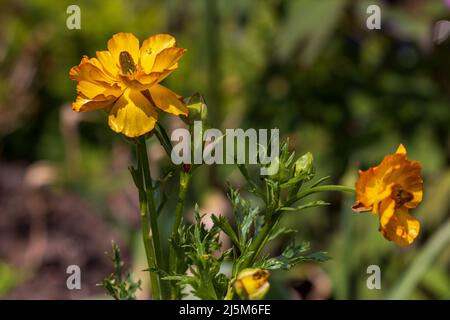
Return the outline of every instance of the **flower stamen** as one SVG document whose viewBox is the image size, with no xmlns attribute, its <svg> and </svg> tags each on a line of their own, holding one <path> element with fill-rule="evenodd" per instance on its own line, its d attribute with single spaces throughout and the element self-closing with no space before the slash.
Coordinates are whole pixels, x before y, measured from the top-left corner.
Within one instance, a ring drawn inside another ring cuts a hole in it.
<svg viewBox="0 0 450 320">
<path fill-rule="evenodd" d="M 132 57 L 129 52 L 125 51 L 121 51 L 119 57 L 119 61 L 122 73 L 125 74 L 131 74 L 135 72 L 136 70 L 136 66 L 134 61 Z"/>
<path fill-rule="evenodd" d="M 401 207 L 406 203 L 410 201 L 414 198 L 413 194 L 405 190 L 398 184 L 395 184 L 392 190 L 392 196 L 395 201 L 396 205 L 396 209 Z"/>
</svg>

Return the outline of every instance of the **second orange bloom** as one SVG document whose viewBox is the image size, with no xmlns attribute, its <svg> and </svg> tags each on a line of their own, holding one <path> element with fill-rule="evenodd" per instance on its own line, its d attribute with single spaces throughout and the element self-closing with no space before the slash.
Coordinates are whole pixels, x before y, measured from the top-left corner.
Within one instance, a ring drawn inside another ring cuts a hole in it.
<svg viewBox="0 0 450 320">
<path fill-rule="evenodd" d="M 358 212 L 370 211 L 373 215 L 379 213 L 380 231 L 385 238 L 398 244 L 404 246 L 410 245 L 415 240 L 419 233 L 420 229 L 420 225 L 419 221 L 409 214 L 409 210 L 417 207 L 422 200 L 423 193 L 421 171 L 421 164 L 417 161 L 412 161 L 408 159 L 405 147 L 400 145 L 395 154 L 387 155 L 379 165 L 368 169 L 367 171 L 360 171 L 360 176 L 356 184 L 356 196 L 357 200 L 352 209 Z"/>
</svg>

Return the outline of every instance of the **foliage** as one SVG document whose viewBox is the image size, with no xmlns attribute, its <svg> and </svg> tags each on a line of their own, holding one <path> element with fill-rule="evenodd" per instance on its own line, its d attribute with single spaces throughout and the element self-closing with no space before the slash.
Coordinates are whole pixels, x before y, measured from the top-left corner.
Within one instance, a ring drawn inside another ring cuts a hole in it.
<svg viewBox="0 0 450 320">
<path fill-rule="evenodd" d="M 104 287 L 107 291 L 110 296 L 117 300 L 135 300 L 137 290 L 141 290 L 141 279 L 136 282 L 132 279 L 132 276 L 128 271 L 124 276 L 123 271 L 123 266 L 124 264 L 121 257 L 120 250 L 116 243 L 112 241 L 112 252 L 110 257 L 115 271 L 105 278 L 99 286 Z"/>
<path fill-rule="evenodd" d="M 433 44 L 430 31 L 437 20 L 450 18 L 443 1 L 378 1 L 382 6 L 382 31 L 370 31 L 365 27 L 366 7 L 374 1 L 337 1 L 287 0 L 260 1 L 256 6 L 253 0 L 186 1 L 133 1 L 111 0 L 106 7 L 103 1 L 81 1 L 82 30 L 65 29 L 65 11 L 71 1 L 31 0 L 4 3 L 1 14 L 3 30 L 0 39 L 0 161 L 31 166 L 41 160 L 48 161 L 62 173 L 51 187 L 64 194 L 76 194 L 91 204 L 102 217 L 132 240 L 137 232 L 135 218 L 124 218 L 118 207 L 110 204 L 111 200 L 128 193 L 131 181 L 120 167 L 130 154 L 122 152 L 127 142 L 110 133 L 102 113 L 69 119 L 64 111 L 75 97 L 73 85 L 67 78 L 69 68 L 78 63 L 82 54 L 92 56 L 112 34 L 124 30 L 136 32 L 141 39 L 158 32 L 174 33 L 180 46 L 189 47 L 186 61 L 167 83 L 185 97 L 196 91 L 204 93 L 216 127 L 278 128 L 291 138 L 291 148 L 311 152 L 321 173 L 330 177 L 331 183 L 354 184 L 356 167 L 367 168 L 401 142 L 408 146 L 412 158 L 420 160 L 424 165 L 425 199 L 417 211 L 424 230 L 413 248 L 403 251 L 381 240 L 370 218 L 352 214 L 349 209 L 353 200 L 343 196 L 326 194 L 320 199 L 311 194 L 311 201 L 283 208 L 284 216 L 268 239 L 266 250 L 274 254 L 285 241 L 286 233 L 301 243 L 321 235 L 320 243 L 313 242 L 314 246 L 331 253 L 334 258 L 320 267 L 332 285 L 323 298 L 381 299 L 402 281 L 402 276 L 421 254 L 428 242 L 449 217 L 450 174 L 448 153 L 450 108 L 448 76 L 450 69 L 448 41 L 438 45 Z M 448 299 L 449 285 L 450 248 L 447 244 L 434 258 L 432 266 L 422 273 L 415 273 L 413 284 L 402 288 L 402 297 Z M 235 168 L 223 167 L 212 169 L 201 168 L 186 197 L 189 203 L 204 203 L 213 192 L 226 192 L 216 182 L 228 179 L 235 185 L 244 186 L 242 193 L 260 220 L 264 202 L 254 204 L 253 195 L 247 196 L 244 178 L 237 177 Z M 377 263 L 383 271 L 383 290 L 368 290 L 365 285 L 366 267 Z M 282 286 L 305 280 L 304 267 L 294 267 L 288 276 L 270 279 Z M 226 234 L 235 233 L 233 251 L 238 253 L 241 240 L 234 219 L 220 223 Z M 174 207 L 169 199 L 158 213 L 162 225 L 169 225 Z M 257 199 L 266 198 L 266 181 L 247 181 L 248 189 L 261 191 Z M 122 250 L 129 250 L 135 264 L 141 256 L 141 250 L 130 241 Z M 155 171 L 165 172 L 169 165 L 154 152 Z M 310 203 L 311 214 L 299 215 L 292 212 Z M 15 283 L 16 275 L 3 271 L 6 283 Z M 169 230 L 162 230 L 162 237 L 170 237 Z M 168 182 L 168 188 L 177 184 L 174 179 Z M 285 297 L 281 289 L 274 297 Z M 252 241 L 253 231 L 244 241 Z"/>
<path fill-rule="evenodd" d="M 292 230 L 278 227 L 281 217 L 288 211 L 296 212 L 312 207 L 324 205 L 324 201 L 314 201 L 300 205 L 295 204 L 305 197 L 316 192 L 331 190 L 351 191 L 352 188 L 336 186 L 318 186 L 325 179 L 320 179 L 309 187 L 303 186 L 314 178 L 313 157 L 309 152 L 295 160 L 295 152 L 288 151 L 288 142 L 282 144 L 279 157 L 274 161 L 279 167 L 278 173 L 265 177 L 261 176 L 264 182 L 260 186 L 250 178 L 247 165 L 239 165 L 240 170 L 251 186 L 250 192 L 261 199 L 264 204 L 263 208 L 256 207 L 241 196 L 239 191 L 229 186 L 228 198 L 231 203 L 233 221 L 223 216 L 210 215 L 214 226 L 209 230 L 206 229 L 201 216 L 196 209 L 195 224 L 188 226 L 181 226 L 178 231 L 178 242 L 171 240 L 180 262 L 184 259 L 183 267 L 177 269 L 179 274 L 170 274 L 163 279 L 176 282 L 180 292 L 188 285 L 192 288 L 192 293 L 202 299 L 229 299 L 234 297 L 233 285 L 240 273 L 244 270 L 255 268 L 270 269 L 289 269 L 303 261 L 313 261 L 320 262 L 329 260 L 325 253 L 320 252 L 305 254 L 309 249 L 309 243 L 303 243 L 297 246 L 293 240 L 278 257 L 265 257 L 260 255 L 267 243 L 283 235 L 292 233 Z M 223 251 L 219 238 L 220 231 L 224 232 L 230 239 L 233 244 L 232 248 Z M 225 263 L 228 257 L 232 265 L 231 277 L 222 273 L 221 263 Z"/>
<path fill-rule="evenodd" d="M 165 280 L 176 281 L 178 285 L 183 287 L 187 285 L 192 286 L 193 294 L 202 299 L 216 300 L 224 297 L 225 295 L 228 283 L 227 278 L 220 270 L 221 263 L 230 255 L 231 251 L 229 250 L 222 252 L 217 256 L 217 252 L 221 247 L 219 240 L 219 227 L 215 226 L 208 230 L 206 229 L 201 217 L 196 208 L 195 217 L 195 224 L 188 226 L 183 226 L 179 229 L 181 242 L 177 243 L 177 251 L 181 250 L 185 256 L 185 268 L 189 271 L 189 275 L 183 274 L 165 276 Z"/>
</svg>

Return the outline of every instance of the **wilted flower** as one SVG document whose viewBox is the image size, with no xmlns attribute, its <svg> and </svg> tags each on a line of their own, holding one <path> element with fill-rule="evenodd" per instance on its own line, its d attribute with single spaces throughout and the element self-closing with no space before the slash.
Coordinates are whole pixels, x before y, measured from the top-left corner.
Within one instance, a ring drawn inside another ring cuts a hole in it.
<svg viewBox="0 0 450 320">
<path fill-rule="evenodd" d="M 234 285 L 238 295 L 246 299 L 253 300 L 258 300 L 263 298 L 267 293 L 270 287 L 268 280 L 270 275 L 269 271 L 262 269 L 252 269 L 248 268 L 243 270 L 239 273 L 238 277 Z"/>
<path fill-rule="evenodd" d="M 379 165 L 371 168 L 366 171 L 360 171 L 360 176 L 356 184 L 356 194 L 357 200 L 352 209 L 358 212 L 371 211 L 373 214 L 380 213 L 380 231 L 386 239 L 393 241 L 398 244 L 404 246 L 410 245 L 419 234 L 420 226 L 420 222 L 409 214 L 409 209 L 416 208 L 422 200 L 423 193 L 422 188 L 421 166 L 419 162 L 408 160 L 405 147 L 400 145 L 395 154 L 387 155 Z"/>
<path fill-rule="evenodd" d="M 146 134 L 154 128 L 158 118 L 157 108 L 175 115 L 188 115 L 188 110 L 178 95 L 158 83 L 164 79 L 178 67 L 178 61 L 187 49 L 175 47 L 176 39 L 170 35 L 160 34 L 149 37 L 139 47 L 139 40 L 131 33 L 117 33 L 108 42 L 108 51 L 96 51 L 96 58 L 83 57 L 79 65 L 72 68 L 69 74 L 71 79 L 78 81 L 77 89 L 78 95 L 72 106 L 75 111 L 80 112 L 102 109 L 109 113 L 109 125 L 111 129 L 132 138 Z"/>
</svg>

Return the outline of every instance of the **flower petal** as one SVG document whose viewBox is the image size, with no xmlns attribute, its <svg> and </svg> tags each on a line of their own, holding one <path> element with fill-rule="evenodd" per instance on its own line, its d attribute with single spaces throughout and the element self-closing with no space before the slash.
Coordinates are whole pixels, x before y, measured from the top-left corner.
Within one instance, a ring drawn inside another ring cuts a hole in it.
<svg viewBox="0 0 450 320">
<path fill-rule="evenodd" d="M 403 189 L 413 195 L 412 199 L 404 204 L 406 208 L 414 208 L 418 206 L 422 200 L 423 194 L 423 180 L 421 176 L 421 166 L 420 162 L 416 161 L 405 160 L 402 164 L 397 170 L 393 171 L 389 178 L 390 181 L 395 181 L 400 184 Z"/>
<path fill-rule="evenodd" d="M 175 93 L 161 85 L 156 84 L 149 89 L 151 97 L 157 107 L 166 112 L 176 115 L 183 115 L 187 116 L 188 110 L 184 103 L 179 99 Z"/>
<path fill-rule="evenodd" d="M 131 78 L 127 76 L 120 76 L 121 79 L 123 84 L 127 87 L 141 91 L 147 90 L 148 89 L 159 81 L 159 76 L 160 78 L 161 73 L 155 72 L 148 74 L 143 73 L 142 71 L 137 71 Z"/>
<path fill-rule="evenodd" d="M 165 70 L 169 69 L 174 66 L 187 50 L 182 48 L 171 47 L 173 48 L 168 48 L 161 51 L 156 57 L 152 68 L 152 72 L 162 72 Z"/>
<path fill-rule="evenodd" d="M 420 222 L 408 213 L 407 208 L 395 208 L 395 201 L 390 199 L 384 201 L 380 207 L 380 231 L 386 239 L 394 242 L 402 246 L 407 246 L 413 243 L 420 231 Z"/>
<path fill-rule="evenodd" d="M 157 121 L 158 115 L 150 101 L 142 95 L 142 93 L 137 90 L 127 89 L 114 105 L 109 114 L 109 125 L 111 129 L 128 137 L 133 138 L 143 135 L 151 131 L 154 127 Z"/>
<path fill-rule="evenodd" d="M 102 66 L 103 70 L 111 76 L 115 78 L 116 78 L 120 70 L 119 69 L 117 64 L 112 55 L 109 51 L 96 51 L 96 56 L 98 60 Z"/>
<path fill-rule="evenodd" d="M 359 201 L 356 201 L 352 206 L 352 210 L 355 212 L 367 212 L 372 211 L 372 207 L 365 207 L 363 203 Z"/>
<path fill-rule="evenodd" d="M 403 190 L 414 195 L 411 200 L 404 204 L 408 208 L 416 208 L 422 200 L 423 192 L 423 181 L 421 175 L 421 162 L 408 160 L 405 153 L 400 152 L 395 154 L 389 155 L 385 157 L 380 165 L 375 168 L 376 174 L 382 180 L 384 184 L 399 184 Z M 404 146 L 400 145 L 399 150 L 402 151 L 402 147 Z"/>
<path fill-rule="evenodd" d="M 69 73 L 69 77 L 73 80 L 80 81 L 84 80 L 99 83 L 108 84 L 112 85 L 116 81 L 112 77 L 106 74 L 102 69 L 100 62 L 95 58 L 90 59 L 84 55 L 79 65 L 72 67 Z"/>
<path fill-rule="evenodd" d="M 85 97 L 81 94 L 79 94 L 76 99 L 76 101 L 72 103 L 72 109 L 77 112 L 85 112 L 100 109 L 107 109 L 113 105 L 116 99 L 94 100 Z"/>
<path fill-rule="evenodd" d="M 391 191 L 391 186 L 383 183 L 381 179 L 377 175 L 375 169 L 373 167 L 365 171 L 360 171 L 359 174 L 360 176 L 355 185 L 356 191 L 357 199 L 360 203 L 359 207 L 371 208 L 373 214 L 377 213 L 379 203 L 390 195 Z"/>
<path fill-rule="evenodd" d="M 106 97 L 118 97 L 122 94 L 122 90 L 119 87 L 115 86 L 114 87 L 108 86 L 103 85 L 88 81 L 78 81 L 77 90 L 80 94 L 81 93 L 88 98 L 93 99 L 98 96 L 102 95 Z"/>
<path fill-rule="evenodd" d="M 145 40 L 142 45 L 140 51 L 140 64 L 143 69 L 146 73 L 150 73 L 152 69 L 156 57 L 163 49 L 170 48 L 175 46 L 176 42 L 175 38 L 167 34 L 158 34 L 150 37 Z"/>
<path fill-rule="evenodd" d="M 178 68 L 178 63 L 175 63 L 173 66 L 167 69 L 160 73 L 158 71 L 159 76 L 158 77 L 158 83 L 162 81 L 167 77 L 174 71 Z"/>
<path fill-rule="evenodd" d="M 108 49 L 110 52 L 114 61 L 118 67 L 120 67 L 119 60 L 119 56 L 121 52 L 125 51 L 129 53 L 133 59 L 135 64 L 139 62 L 140 53 L 139 44 L 139 40 L 131 33 L 125 33 L 121 32 L 114 35 L 108 42 Z"/>
<path fill-rule="evenodd" d="M 406 149 L 403 144 L 400 144 L 396 151 L 396 154 L 402 154 L 406 155 L 407 153 Z"/>
</svg>

